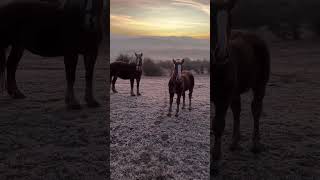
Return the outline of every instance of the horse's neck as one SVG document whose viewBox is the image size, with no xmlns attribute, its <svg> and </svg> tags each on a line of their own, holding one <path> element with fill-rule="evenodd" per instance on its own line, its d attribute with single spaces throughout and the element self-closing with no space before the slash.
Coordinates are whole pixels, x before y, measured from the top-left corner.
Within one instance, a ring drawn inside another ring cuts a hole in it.
<svg viewBox="0 0 320 180">
<path fill-rule="evenodd" d="M 89 29 L 93 29 L 96 31 L 102 31 L 102 27 L 103 19 L 102 21 L 103 11 L 103 0 L 60 0 L 64 5 L 64 9 L 67 11 L 79 13 L 84 16 L 84 27 Z"/>
</svg>

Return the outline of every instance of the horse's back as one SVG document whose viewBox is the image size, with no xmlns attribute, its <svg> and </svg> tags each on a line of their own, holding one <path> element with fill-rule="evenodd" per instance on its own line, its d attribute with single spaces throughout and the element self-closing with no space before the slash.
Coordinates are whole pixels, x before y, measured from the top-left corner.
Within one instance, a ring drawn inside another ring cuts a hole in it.
<svg viewBox="0 0 320 180">
<path fill-rule="evenodd" d="M 9 20 L 12 18 L 27 18 L 32 17 L 35 15 L 44 15 L 44 16 L 48 14 L 56 14 L 62 11 L 63 9 L 56 3 L 52 2 L 30 1 L 16 1 L 18 2 L 13 2 L 5 4 L 0 6 L 0 18 L 8 18 Z"/>
<path fill-rule="evenodd" d="M 184 78 L 186 82 L 184 82 L 188 84 L 188 88 L 185 88 L 192 91 L 194 87 L 194 78 L 193 74 L 189 71 L 184 71 L 183 70 L 182 75 Z"/>
<path fill-rule="evenodd" d="M 258 88 L 266 85 L 269 79 L 270 69 L 270 56 L 268 47 L 265 41 L 260 38 L 256 35 L 252 33 L 244 32 L 240 32 L 238 31 L 232 34 L 231 49 L 232 47 L 231 59 L 234 59 L 235 62 L 230 63 L 237 63 L 236 68 L 237 67 L 236 71 L 238 80 L 238 90 L 242 93 L 252 88 Z"/>
<path fill-rule="evenodd" d="M 259 70 L 259 75 L 261 78 L 261 83 L 265 84 L 268 82 L 270 74 L 270 54 L 269 49 L 266 42 L 258 36 L 254 34 L 250 33 L 252 34 L 247 34 L 245 37 L 246 40 L 251 43 L 254 50 L 254 52 L 255 58 L 258 63 L 258 67 L 257 67 L 260 71 Z"/>
<path fill-rule="evenodd" d="M 116 61 L 110 64 L 110 74 L 111 76 L 115 76 L 116 75 L 122 79 L 128 79 L 133 78 L 136 72 L 136 68 L 134 64 L 130 64 L 125 62 L 117 61 Z"/>
<path fill-rule="evenodd" d="M 76 16 L 72 17 L 65 12 L 57 3 L 40 2 L 32 1 L 23 1 L 21 2 L 13 2 L 0 7 L 0 19 L 1 23 L 0 28 L 0 39 L 7 39 L 4 46 L 12 44 L 23 44 L 24 47 L 33 53 L 38 55 L 50 57 L 55 56 L 63 56 L 65 48 L 75 47 L 80 44 L 77 40 L 79 36 L 80 27 Z"/>
</svg>

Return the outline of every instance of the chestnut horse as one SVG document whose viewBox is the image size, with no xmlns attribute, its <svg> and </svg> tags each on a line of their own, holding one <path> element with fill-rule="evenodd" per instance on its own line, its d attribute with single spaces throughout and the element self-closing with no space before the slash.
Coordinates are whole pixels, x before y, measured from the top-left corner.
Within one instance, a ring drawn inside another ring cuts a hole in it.
<svg viewBox="0 0 320 180">
<path fill-rule="evenodd" d="M 128 63 L 120 61 L 117 61 L 110 64 L 110 80 L 112 84 L 112 90 L 114 93 L 118 93 L 117 92 L 115 88 L 115 84 L 118 77 L 119 77 L 122 79 L 130 79 L 131 91 L 131 96 L 135 96 L 134 92 L 133 91 L 134 83 L 134 79 L 136 79 L 137 85 L 137 95 L 140 96 L 141 94 L 139 90 L 139 87 L 142 74 L 142 61 L 143 53 L 139 54 L 135 53 L 136 58 L 135 62 L 130 62 Z"/>
<path fill-rule="evenodd" d="M 240 120 L 241 102 L 240 97 L 242 93 L 252 90 L 253 94 L 253 99 L 251 107 L 254 122 L 252 151 L 255 153 L 259 152 L 261 149 L 259 129 L 259 121 L 262 110 L 262 106 L 270 71 L 270 56 L 268 48 L 265 42 L 254 34 L 246 32 L 231 32 L 231 11 L 235 4 L 235 0 L 217 0 L 213 7 L 214 8 L 212 22 L 214 27 L 212 36 L 213 40 L 212 44 L 214 52 L 212 53 L 213 57 L 211 64 L 212 68 L 211 81 L 211 95 L 215 108 L 215 115 L 212 121 L 212 131 L 215 137 L 213 150 L 211 150 L 211 156 L 215 162 L 221 158 L 221 139 L 225 126 L 225 119 L 228 108 L 231 107 L 233 114 L 234 121 L 233 126 L 233 138 L 230 149 L 234 150 L 238 148 L 238 143 L 240 139 Z"/>
<path fill-rule="evenodd" d="M 177 95 L 177 101 L 176 99 L 177 107 L 175 116 L 177 117 L 179 112 L 179 107 L 181 95 L 183 96 L 183 102 L 182 109 L 186 108 L 185 107 L 185 91 L 189 90 L 189 110 L 191 110 L 191 101 L 194 85 L 194 77 L 191 72 L 187 71 L 183 71 L 182 64 L 183 66 L 184 60 L 183 58 L 181 61 L 178 58 L 177 60 L 173 59 L 174 66 L 174 70 L 172 74 L 168 84 L 169 88 L 170 99 L 170 103 L 168 116 L 171 116 L 173 99 L 175 92 Z"/>
<path fill-rule="evenodd" d="M 24 2 L 22 1 L 9 3 L 0 7 L 0 82 L 5 83 L 5 66 L 7 69 L 7 81 L 6 86 L 8 94 L 13 98 L 25 98 L 25 96 L 18 88 L 15 75 L 20 60 L 25 49 L 35 54 L 46 57 L 51 57 L 64 56 L 64 60 L 67 84 L 65 102 L 68 108 L 77 109 L 82 108 L 74 93 L 74 87 L 76 67 L 79 55 L 83 55 L 86 72 L 85 78 L 86 80 L 85 99 L 89 107 L 96 107 L 100 105 L 94 98 L 92 89 L 94 68 L 98 52 L 99 45 L 102 37 L 103 0 L 67 0 L 63 7 L 58 0 L 47 0 L 47 2 L 39 1 Z M 6 63 L 6 48 L 11 46 L 11 50 Z"/>
</svg>

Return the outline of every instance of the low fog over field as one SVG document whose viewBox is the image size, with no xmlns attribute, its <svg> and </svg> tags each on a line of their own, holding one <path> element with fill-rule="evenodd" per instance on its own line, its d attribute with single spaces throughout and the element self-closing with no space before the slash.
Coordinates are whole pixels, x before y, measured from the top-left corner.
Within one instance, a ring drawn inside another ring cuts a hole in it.
<svg viewBox="0 0 320 180">
<path fill-rule="evenodd" d="M 192 59 L 209 59 L 209 39 L 198 39 L 187 37 L 156 37 L 148 36 L 140 37 L 120 36 L 112 34 L 111 35 L 110 43 L 111 61 L 115 59 L 120 53 L 128 54 L 132 54 L 136 51 L 143 52 L 146 57 L 151 57 L 156 60 L 166 60 L 174 58 L 183 58 L 188 57 Z"/>
</svg>

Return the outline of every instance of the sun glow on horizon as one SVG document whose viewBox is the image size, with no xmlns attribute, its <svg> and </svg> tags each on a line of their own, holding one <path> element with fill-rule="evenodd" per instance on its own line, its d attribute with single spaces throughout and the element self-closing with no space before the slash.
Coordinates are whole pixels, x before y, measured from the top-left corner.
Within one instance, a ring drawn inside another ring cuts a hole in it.
<svg viewBox="0 0 320 180">
<path fill-rule="evenodd" d="M 128 1 L 120 0 L 111 0 L 111 12 L 110 16 L 111 24 L 111 32 L 112 34 L 128 36 L 163 36 L 190 37 L 200 39 L 208 39 L 210 32 L 210 16 L 209 8 L 210 0 L 166 0 L 156 1 L 152 3 L 146 0 L 133 0 L 128 3 L 124 3 Z"/>
</svg>

